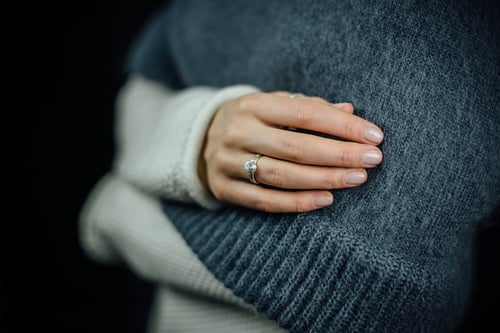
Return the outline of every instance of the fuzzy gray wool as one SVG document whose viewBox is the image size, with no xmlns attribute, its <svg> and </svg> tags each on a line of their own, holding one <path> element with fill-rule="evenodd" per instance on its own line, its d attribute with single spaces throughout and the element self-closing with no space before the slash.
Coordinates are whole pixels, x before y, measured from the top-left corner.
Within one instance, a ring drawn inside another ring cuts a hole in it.
<svg viewBox="0 0 500 333">
<path fill-rule="evenodd" d="M 284 90 L 320 96 L 332 102 L 353 102 L 357 114 L 379 125 L 385 132 L 384 161 L 380 167 L 369 171 L 369 183 L 359 188 L 334 191 L 335 202 L 331 207 L 303 214 L 269 214 L 232 206 L 213 211 L 165 200 L 163 207 L 189 245 L 211 272 L 238 296 L 291 332 L 449 332 L 460 323 L 471 287 L 472 243 L 475 230 L 498 202 L 500 185 L 500 144 L 498 14 L 486 11 L 478 2 L 436 0 L 360 1 L 184 0 L 173 2 L 155 19 L 134 48 L 129 69 L 175 88 L 198 86 L 223 87 L 236 84 L 251 84 L 265 91 Z"/>
</svg>

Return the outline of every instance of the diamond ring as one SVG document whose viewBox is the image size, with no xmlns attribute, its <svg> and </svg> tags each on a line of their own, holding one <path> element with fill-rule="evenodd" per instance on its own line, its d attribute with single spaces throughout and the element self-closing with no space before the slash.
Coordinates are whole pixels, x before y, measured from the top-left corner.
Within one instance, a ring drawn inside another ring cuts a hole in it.
<svg viewBox="0 0 500 333">
<path fill-rule="evenodd" d="M 256 154 L 254 158 L 244 163 L 244 169 L 248 176 L 251 183 L 255 184 L 259 184 L 258 183 L 255 178 L 255 174 L 257 170 L 257 164 L 258 160 L 263 156 L 260 154 Z"/>
</svg>

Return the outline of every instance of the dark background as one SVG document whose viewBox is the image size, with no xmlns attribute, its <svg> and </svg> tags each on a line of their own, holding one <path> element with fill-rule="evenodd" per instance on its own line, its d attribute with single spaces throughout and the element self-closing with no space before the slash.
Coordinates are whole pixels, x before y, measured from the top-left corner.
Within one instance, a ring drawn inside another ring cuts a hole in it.
<svg viewBox="0 0 500 333">
<path fill-rule="evenodd" d="M 152 289 L 148 283 L 140 280 L 125 267 L 99 265 L 87 258 L 79 246 L 77 218 L 82 205 L 95 183 L 110 169 L 114 150 L 113 128 L 114 102 L 118 90 L 125 81 L 124 61 L 128 50 L 149 17 L 167 2 L 158 0 L 137 1 L 121 0 L 90 1 L 72 1 L 42 4 L 29 10 L 36 25 L 26 38 L 28 58 L 38 60 L 33 75 L 23 81 L 35 91 L 31 136 L 32 155 L 25 167 L 31 176 L 31 191 L 34 209 L 20 214 L 35 215 L 35 225 L 30 224 L 27 242 L 30 247 L 7 273 L 5 312 L 7 330 L 0 328 L 0 332 L 143 332 Z"/>
<path fill-rule="evenodd" d="M 36 106 L 33 110 L 31 136 L 31 156 L 24 165 L 25 174 L 30 174 L 33 208 L 18 211 L 21 217 L 34 212 L 36 224 L 31 228 L 25 241 L 34 245 L 23 258 L 12 263 L 6 275 L 7 284 L 1 283 L 1 293 L 7 297 L 0 304 L 3 332 L 31 332 L 35 326 L 39 332 L 46 325 L 49 332 L 143 332 L 152 286 L 138 279 L 124 267 L 101 266 L 87 259 L 81 251 L 77 236 L 77 218 L 82 205 L 92 187 L 110 168 L 114 150 L 113 133 L 113 106 L 117 91 L 125 79 L 123 64 L 128 48 L 152 12 L 163 5 L 165 1 L 69 1 L 63 4 L 48 4 L 32 9 L 38 25 L 29 37 L 29 55 L 37 55 L 36 78 L 23 81 L 36 90 Z M 500 276 L 496 269 L 500 252 L 498 227 L 491 227 L 480 231 L 477 242 L 479 257 L 477 269 L 478 283 L 472 299 L 470 315 L 466 319 L 462 332 L 500 332 L 498 321 L 500 315 L 498 311 Z M 20 222 L 21 229 L 27 227 Z"/>
</svg>

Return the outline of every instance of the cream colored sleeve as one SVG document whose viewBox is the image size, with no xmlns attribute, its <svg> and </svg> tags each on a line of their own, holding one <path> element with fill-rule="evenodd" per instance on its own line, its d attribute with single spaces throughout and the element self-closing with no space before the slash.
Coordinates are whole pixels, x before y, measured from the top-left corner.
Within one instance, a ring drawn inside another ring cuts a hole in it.
<svg viewBox="0 0 500 333">
<path fill-rule="evenodd" d="M 114 165 L 115 172 L 141 189 L 158 197 L 188 202 L 195 202 L 208 209 L 218 208 L 220 204 L 202 184 L 197 173 L 197 163 L 208 126 L 216 110 L 225 102 L 260 90 L 250 85 L 235 85 L 220 89 L 205 87 L 194 87 L 179 91 L 174 91 L 159 83 L 136 76 L 130 78 L 118 95 L 116 107 L 116 131 L 117 154 Z"/>
<path fill-rule="evenodd" d="M 151 195 L 140 190 L 116 175 L 108 174 L 102 178 L 92 191 L 80 215 L 80 242 L 88 256 L 101 263 L 114 263 L 123 262 L 140 277 L 156 284 L 158 288 L 150 325 L 150 332 L 163 332 L 172 330 L 174 326 L 183 332 L 239 332 L 244 333 L 271 332 L 286 332 L 274 322 L 256 312 L 255 308 L 235 295 L 218 280 L 214 276 L 194 253 L 173 224 L 163 212 L 159 200 Z"/>
<path fill-rule="evenodd" d="M 245 303 L 237 297 L 212 275 L 192 251 L 173 224 L 163 212 L 158 199 L 138 189 L 123 179 L 113 174 L 108 174 L 102 178 L 92 191 L 82 211 L 80 218 L 80 238 L 82 246 L 86 253 L 97 262 L 106 263 L 124 262 L 133 271 L 139 276 L 155 283 L 173 285 L 203 295 L 246 307 Z"/>
</svg>

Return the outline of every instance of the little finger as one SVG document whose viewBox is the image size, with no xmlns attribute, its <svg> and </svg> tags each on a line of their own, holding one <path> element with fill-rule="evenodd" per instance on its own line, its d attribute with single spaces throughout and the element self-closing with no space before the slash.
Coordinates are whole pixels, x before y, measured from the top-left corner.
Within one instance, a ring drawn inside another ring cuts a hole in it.
<svg viewBox="0 0 500 333">
<path fill-rule="evenodd" d="M 328 191 L 299 191 L 295 192 L 285 191 L 281 191 L 274 189 L 266 188 L 239 180 L 232 180 L 225 189 L 220 198 L 224 201 L 266 212 L 279 213 L 304 212 L 314 210 L 328 206 L 333 203 L 333 195 Z"/>
</svg>

